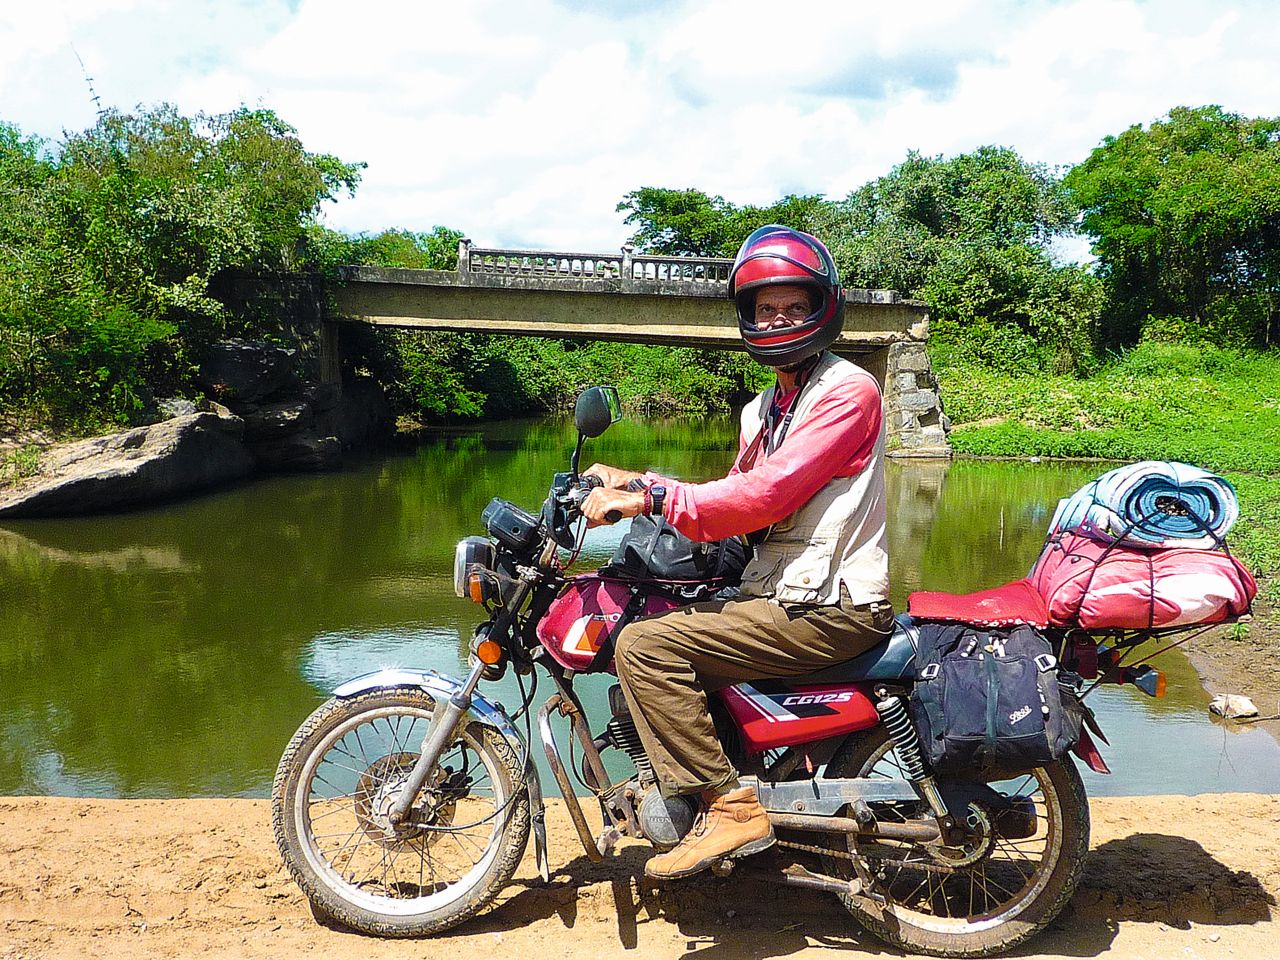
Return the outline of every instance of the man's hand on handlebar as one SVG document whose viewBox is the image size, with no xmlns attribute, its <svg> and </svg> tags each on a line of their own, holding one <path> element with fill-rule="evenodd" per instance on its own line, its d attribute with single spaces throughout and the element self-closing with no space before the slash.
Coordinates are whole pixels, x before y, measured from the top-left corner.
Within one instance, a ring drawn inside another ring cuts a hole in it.
<svg viewBox="0 0 1280 960">
<path fill-rule="evenodd" d="M 581 511 L 588 520 L 588 526 L 593 527 L 608 523 L 613 523 L 625 518 L 638 516 L 642 511 L 644 504 L 644 491 L 631 491 L 599 487 L 591 491 L 582 504 Z"/>
<path fill-rule="evenodd" d="M 643 477 L 642 473 L 625 470 L 601 463 L 594 463 L 583 472 L 584 476 L 595 476 L 600 478 L 606 488 L 617 490 L 624 490 L 630 481 Z"/>
</svg>

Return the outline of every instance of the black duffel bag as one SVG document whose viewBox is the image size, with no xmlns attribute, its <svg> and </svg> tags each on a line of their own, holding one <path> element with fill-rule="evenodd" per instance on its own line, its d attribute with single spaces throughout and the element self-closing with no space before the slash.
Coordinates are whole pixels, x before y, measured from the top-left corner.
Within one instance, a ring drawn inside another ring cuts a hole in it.
<svg viewBox="0 0 1280 960">
<path fill-rule="evenodd" d="M 1072 691 L 1060 685 L 1056 659 L 1049 643 L 1036 629 L 1022 624 L 999 630 L 954 623 L 925 623 L 921 625 L 915 660 L 915 683 L 910 700 L 910 712 L 927 761 L 937 774 L 957 779 L 988 779 L 994 774 L 1019 774 L 1062 758 L 1079 741 L 1085 710 Z"/>
<path fill-rule="evenodd" d="M 704 583 L 717 589 L 738 585 L 747 561 L 747 548 L 736 538 L 699 543 L 681 534 L 663 519 L 641 515 L 633 518 L 630 527 L 617 548 L 606 570 L 610 575 L 633 579 Z"/>
</svg>

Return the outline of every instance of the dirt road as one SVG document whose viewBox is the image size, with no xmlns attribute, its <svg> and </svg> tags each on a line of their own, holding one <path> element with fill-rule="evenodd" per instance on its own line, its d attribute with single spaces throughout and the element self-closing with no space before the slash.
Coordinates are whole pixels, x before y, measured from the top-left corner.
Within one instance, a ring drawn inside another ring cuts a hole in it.
<svg viewBox="0 0 1280 960">
<path fill-rule="evenodd" d="M 280 865 L 270 834 L 267 802 L 252 800 L 101 801 L 54 798 L 0 799 L 0 958 L 296 958 L 457 958 L 463 960 L 623 957 L 719 959 L 874 955 L 886 951 L 851 924 L 834 898 L 734 880 L 694 879 L 660 890 L 638 881 L 648 848 L 633 844 L 604 864 L 591 864 L 580 852 L 561 806 L 550 810 L 553 879 L 548 886 L 536 880 L 530 857 L 497 907 L 450 935 L 419 941 L 382 941 L 319 926 Z M 1272 918 L 1280 891 L 1280 797 L 1215 795 L 1093 800 L 1094 842 L 1082 886 L 1064 917 L 1017 955 L 1125 958 L 1259 958 L 1280 956 L 1280 928 Z"/>
</svg>

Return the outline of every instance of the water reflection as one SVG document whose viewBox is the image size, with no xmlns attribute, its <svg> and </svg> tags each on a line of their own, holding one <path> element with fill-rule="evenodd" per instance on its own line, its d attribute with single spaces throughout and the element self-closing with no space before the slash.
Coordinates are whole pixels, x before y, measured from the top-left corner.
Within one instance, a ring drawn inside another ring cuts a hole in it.
<svg viewBox="0 0 1280 960">
<path fill-rule="evenodd" d="M 380 666 L 412 666 L 456 673 L 478 609 L 452 596 L 451 567 L 454 542 L 477 529 L 480 510 L 495 493 L 531 508 L 540 502 L 552 473 L 564 467 L 573 441 L 567 423 L 508 423 L 444 436 L 413 451 L 372 459 L 335 475 L 269 479 L 189 502 L 132 514 L 88 519 L 10 523 L 0 529 L 0 793 L 49 793 L 102 796 L 264 795 L 283 745 L 298 723 L 338 682 Z M 890 528 L 895 604 L 913 589 L 973 590 L 1022 576 L 1036 555 L 1054 502 L 1097 473 L 1093 467 L 964 462 L 895 464 L 889 472 Z M 1207 699 L 1185 659 L 1173 653 L 1159 664 L 1170 673 L 1170 700 L 1150 701 L 1130 690 L 1100 690 L 1103 720 L 1117 748 L 1107 753 L 1118 775 L 1089 789 L 1117 793 L 1280 788 L 1276 744 L 1259 730 L 1228 738 L 1204 718 Z M 735 451 L 735 424 L 724 421 L 619 423 L 590 447 L 586 457 L 698 480 L 722 474 Z M 596 565 L 612 552 L 621 530 L 592 531 L 583 552 L 584 565 Z M 493 694 L 510 706 L 519 696 L 510 675 Z M 601 698 L 608 681 L 596 677 L 585 684 L 587 699 Z"/>
</svg>

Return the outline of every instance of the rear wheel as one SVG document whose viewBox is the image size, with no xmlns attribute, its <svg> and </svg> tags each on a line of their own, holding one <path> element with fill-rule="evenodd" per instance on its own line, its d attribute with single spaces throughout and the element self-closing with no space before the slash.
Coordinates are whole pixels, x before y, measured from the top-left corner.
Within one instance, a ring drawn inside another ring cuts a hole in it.
<svg viewBox="0 0 1280 960">
<path fill-rule="evenodd" d="M 868 865 L 863 878 L 883 902 L 862 894 L 843 897 L 846 907 L 868 931 L 896 946 L 936 956 L 979 957 L 1002 953 L 1035 934 L 1056 917 L 1074 893 L 1089 845 L 1089 812 L 1083 784 L 1070 758 L 1020 776 L 978 784 L 944 782 L 940 785 L 951 806 L 963 805 L 971 836 L 958 847 L 833 834 L 831 845 Z M 880 727 L 842 749 L 829 766 L 829 777 L 901 778 L 905 775 L 888 731 Z M 911 810 L 899 804 L 870 804 L 878 819 L 885 822 L 931 817 L 923 801 Z M 826 869 L 854 877 L 853 861 L 846 857 L 830 857 Z"/>
</svg>

